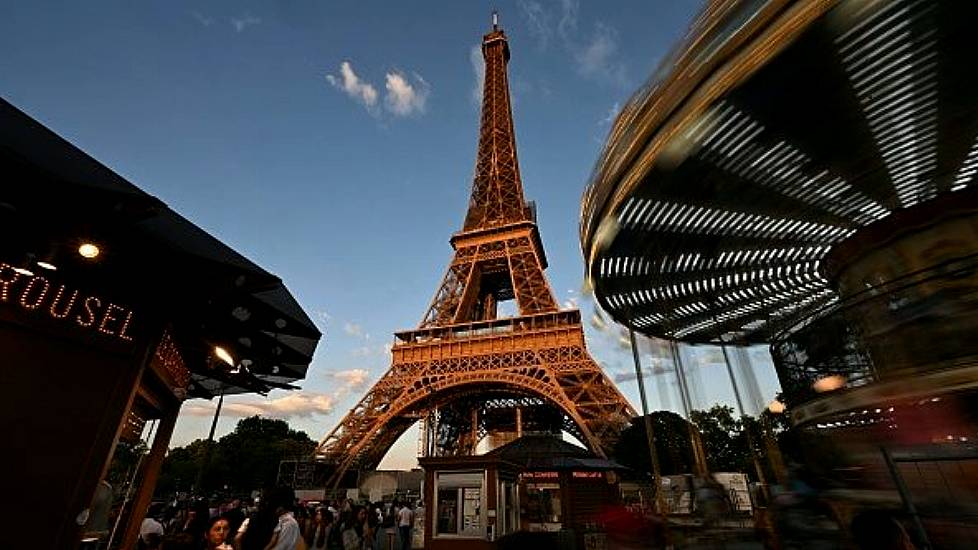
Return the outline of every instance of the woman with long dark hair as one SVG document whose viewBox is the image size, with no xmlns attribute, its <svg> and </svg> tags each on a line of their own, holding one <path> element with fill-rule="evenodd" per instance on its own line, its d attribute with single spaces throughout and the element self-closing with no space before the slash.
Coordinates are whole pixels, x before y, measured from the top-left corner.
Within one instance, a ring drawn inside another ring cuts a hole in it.
<svg viewBox="0 0 978 550">
<path fill-rule="evenodd" d="M 274 530 L 278 522 L 275 507 L 269 501 L 270 492 L 266 491 L 258 501 L 257 509 L 246 518 L 239 528 L 235 538 L 235 545 L 238 550 L 263 550 L 271 539 Z"/>
<path fill-rule="evenodd" d="M 314 513 L 312 518 L 309 522 L 304 537 L 309 548 L 314 548 L 323 549 L 327 548 L 327 542 L 333 523 L 333 517 L 331 512 L 324 507 L 318 507 Z"/>
</svg>

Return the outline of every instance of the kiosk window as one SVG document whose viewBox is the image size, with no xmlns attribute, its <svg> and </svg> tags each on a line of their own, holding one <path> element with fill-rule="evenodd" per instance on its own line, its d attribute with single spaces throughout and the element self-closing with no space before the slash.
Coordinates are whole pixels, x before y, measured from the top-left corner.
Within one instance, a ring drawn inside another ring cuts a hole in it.
<svg viewBox="0 0 978 550">
<path fill-rule="evenodd" d="M 463 473 L 437 473 L 436 535 L 476 537 L 484 537 L 483 498 L 483 472 L 465 472 Z"/>
<path fill-rule="evenodd" d="M 526 487 L 528 501 L 526 506 L 528 519 L 531 523 L 543 524 L 548 523 L 556 524 L 561 522 L 560 484 L 546 483 L 528 483 Z"/>
<path fill-rule="evenodd" d="M 499 503 L 497 507 L 497 515 L 498 537 L 515 531 L 518 529 L 518 520 L 517 487 L 516 483 L 509 481 L 504 481 L 500 484 L 499 497 Z"/>
</svg>

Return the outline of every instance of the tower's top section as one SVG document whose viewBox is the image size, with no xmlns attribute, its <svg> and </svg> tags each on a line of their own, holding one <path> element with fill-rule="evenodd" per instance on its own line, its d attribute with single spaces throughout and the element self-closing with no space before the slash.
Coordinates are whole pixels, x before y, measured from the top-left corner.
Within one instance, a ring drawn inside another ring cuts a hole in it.
<svg viewBox="0 0 978 550">
<path fill-rule="evenodd" d="M 493 12 L 493 29 L 484 36 L 482 46 L 485 68 L 480 133 L 472 192 L 463 230 L 468 231 L 491 228 L 532 219 L 531 211 L 524 199 L 517 157 L 507 73 L 507 63 L 510 57 L 507 39 L 498 24 L 498 14 Z"/>
</svg>

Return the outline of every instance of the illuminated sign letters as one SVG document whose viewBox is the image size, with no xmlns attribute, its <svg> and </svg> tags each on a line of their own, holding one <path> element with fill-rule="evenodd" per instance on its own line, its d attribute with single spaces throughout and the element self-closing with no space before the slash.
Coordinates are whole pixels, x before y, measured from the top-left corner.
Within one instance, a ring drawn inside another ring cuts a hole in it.
<svg viewBox="0 0 978 550">
<path fill-rule="evenodd" d="M 523 479 L 559 479 L 559 474 L 555 471 L 540 471 L 536 472 L 524 472 L 519 475 Z"/>
<path fill-rule="evenodd" d="M 0 263 L 0 304 L 8 304 L 18 306 L 26 311 L 46 315 L 53 319 L 73 323 L 82 328 L 90 328 L 104 335 L 126 341 L 132 341 L 129 331 L 133 317 L 133 312 L 97 296 L 82 294 L 78 289 L 69 289 L 67 285 L 54 283 L 41 276 L 28 276 L 17 272 L 8 264 Z"/>
</svg>

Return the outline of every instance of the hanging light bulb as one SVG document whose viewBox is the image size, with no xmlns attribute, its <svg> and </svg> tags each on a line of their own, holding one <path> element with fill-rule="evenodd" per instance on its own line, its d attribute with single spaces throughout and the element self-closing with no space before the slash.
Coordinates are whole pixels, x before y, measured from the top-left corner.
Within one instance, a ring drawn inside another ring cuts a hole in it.
<svg viewBox="0 0 978 550">
<path fill-rule="evenodd" d="M 83 257 L 87 259 L 93 259 L 97 257 L 100 253 L 100 248 L 96 245 L 92 243 L 86 242 L 79 246 L 78 253 Z"/>
<path fill-rule="evenodd" d="M 228 351 L 223 348 L 219 346 L 215 346 L 214 351 L 215 355 L 230 366 L 234 366 L 235 363 L 233 358 Z"/>
</svg>

